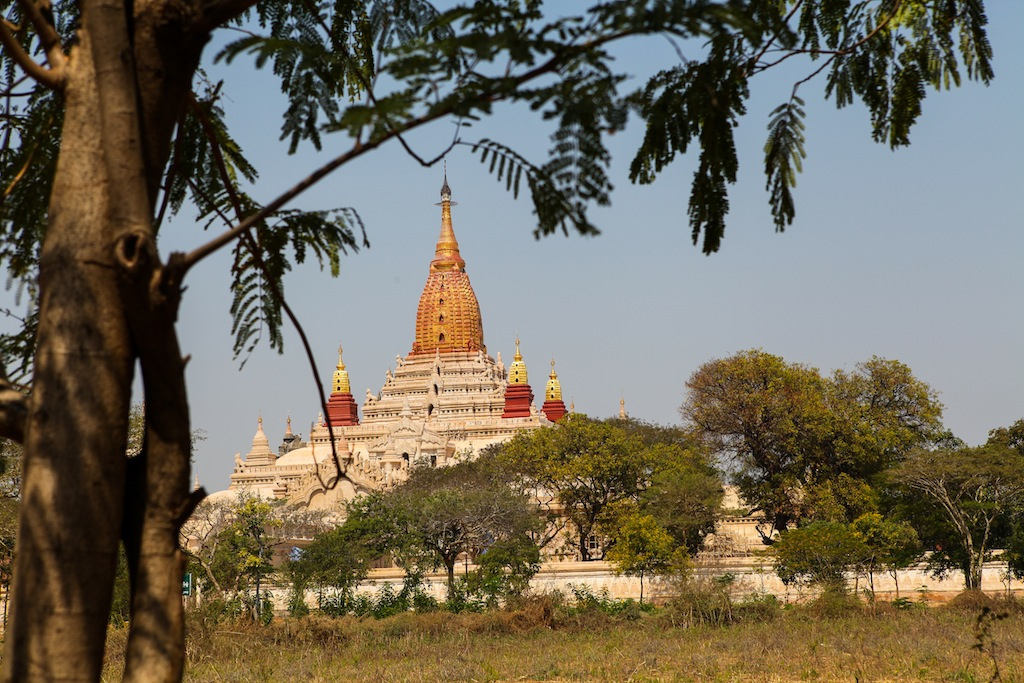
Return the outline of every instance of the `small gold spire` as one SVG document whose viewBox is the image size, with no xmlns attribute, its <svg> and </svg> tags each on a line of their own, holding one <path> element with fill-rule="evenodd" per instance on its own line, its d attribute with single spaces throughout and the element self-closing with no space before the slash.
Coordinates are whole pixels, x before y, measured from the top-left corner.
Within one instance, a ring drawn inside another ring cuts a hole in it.
<svg viewBox="0 0 1024 683">
<path fill-rule="evenodd" d="M 517 334 L 516 339 L 516 349 L 513 362 L 509 367 L 508 378 L 509 384 L 528 384 L 528 377 L 527 368 L 520 351 L 520 341 Z"/>
<path fill-rule="evenodd" d="M 335 393 L 351 393 L 350 380 L 344 363 L 342 359 L 342 348 L 339 344 L 338 351 L 338 361 L 335 372 L 333 374 L 333 384 L 332 391 Z"/>
<path fill-rule="evenodd" d="M 558 401 L 562 400 L 562 392 L 555 368 L 555 362 L 552 357 L 551 364 L 551 370 L 545 392 L 545 401 Z"/>
<path fill-rule="evenodd" d="M 618 418 L 622 419 L 627 419 L 627 414 L 625 408 L 624 396 L 620 398 L 620 406 Z"/>
</svg>

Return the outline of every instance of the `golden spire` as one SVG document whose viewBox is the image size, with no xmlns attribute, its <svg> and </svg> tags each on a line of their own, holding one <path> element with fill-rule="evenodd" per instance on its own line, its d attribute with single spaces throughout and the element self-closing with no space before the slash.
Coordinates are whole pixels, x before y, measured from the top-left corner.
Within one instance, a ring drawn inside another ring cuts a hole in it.
<svg viewBox="0 0 1024 683">
<path fill-rule="evenodd" d="M 346 370 L 345 365 L 342 359 L 342 348 L 339 344 L 338 353 L 338 361 L 335 372 L 333 374 L 333 382 L 332 393 L 351 393 L 349 376 Z"/>
<path fill-rule="evenodd" d="M 620 406 L 618 418 L 622 419 L 627 419 L 627 414 L 625 409 L 625 405 L 624 396 L 620 398 Z"/>
<path fill-rule="evenodd" d="M 548 381 L 546 385 L 545 396 L 545 401 L 562 401 L 562 392 L 559 380 L 555 371 L 555 362 L 552 357 L 551 364 L 551 370 Z"/>
<path fill-rule="evenodd" d="M 460 352 L 467 353 L 486 352 L 479 306 L 465 270 L 465 262 L 461 256 L 452 226 L 451 209 L 451 192 L 446 176 L 441 190 L 442 226 L 417 313 L 416 336 L 410 356 L 419 356 L 438 353 Z"/>
<path fill-rule="evenodd" d="M 528 384 L 528 375 L 526 365 L 520 352 L 520 341 L 517 334 L 515 343 L 516 349 L 513 362 L 510 366 L 508 376 L 508 384 Z"/>
<path fill-rule="evenodd" d="M 442 225 L 435 252 L 435 257 L 430 266 L 430 272 L 443 272 L 452 270 L 465 271 L 465 262 L 461 257 L 458 244 L 453 230 L 451 214 L 451 192 L 445 172 L 444 182 L 441 189 Z"/>
</svg>

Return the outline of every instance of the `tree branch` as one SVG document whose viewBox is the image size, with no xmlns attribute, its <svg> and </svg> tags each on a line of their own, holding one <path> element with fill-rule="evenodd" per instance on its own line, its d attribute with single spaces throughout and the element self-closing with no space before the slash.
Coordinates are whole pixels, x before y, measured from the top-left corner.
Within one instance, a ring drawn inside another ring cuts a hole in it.
<svg viewBox="0 0 1024 683">
<path fill-rule="evenodd" d="M 1 365 L 0 368 L 0 436 L 22 444 L 24 437 L 24 431 L 28 414 L 27 397 L 9 381 Z"/>
<path fill-rule="evenodd" d="M 63 90 L 64 77 L 63 62 L 60 63 L 60 68 L 47 69 L 35 61 L 23 48 L 11 32 L 5 21 L 0 21 L 0 43 L 11 55 L 14 60 L 26 73 L 40 84 L 55 90 Z"/>
<path fill-rule="evenodd" d="M 233 241 L 240 235 L 262 221 L 309 188 L 346 163 L 413 129 L 442 118 L 452 113 L 454 104 L 414 117 L 396 129 L 387 120 L 389 131 L 369 143 L 356 142 L 350 150 L 336 157 L 316 170 L 306 178 L 231 229 L 185 255 L 182 260 L 183 273 L 200 261 Z M 583 45 L 568 47 L 554 54 L 545 62 L 515 77 L 498 79 L 496 83 L 502 83 L 504 87 L 493 86 L 489 91 L 478 93 L 478 99 L 486 98 L 489 103 L 507 100 L 509 95 L 501 93 L 515 92 L 521 85 L 557 70 L 560 66 L 586 51 L 638 33 L 637 31 L 623 31 L 604 36 Z M 413 154 L 422 163 L 436 163 L 441 157 L 427 162 Z"/>
<path fill-rule="evenodd" d="M 63 52 L 59 36 L 54 27 L 52 16 L 44 15 L 41 7 L 32 0 L 17 0 L 35 29 L 52 68 L 62 68 L 67 59 Z M 50 13 L 49 3 L 47 0 L 47 12 Z"/>
<path fill-rule="evenodd" d="M 897 0 L 891 13 L 881 21 L 866 35 L 852 44 L 835 50 L 808 49 L 802 48 L 786 50 L 784 55 L 775 61 L 758 66 L 754 65 L 751 71 L 752 75 L 771 68 L 796 55 L 807 54 L 815 57 L 827 55 L 831 55 L 833 60 L 836 56 L 845 56 L 852 53 L 869 41 L 889 24 L 899 11 L 903 0 Z M 820 67 L 814 75 L 821 71 Z M 757 56 L 760 58 L 764 52 Z"/>
<path fill-rule="evenodd" d="M 325 393 L 322 382 L 317 371 L 315 360 L 308 337 L 297 316 L 287 302 L 277 283 L 272 279 L 261 255 L 259 247 L 250 231 L 244 231 L 239 238 L 245 241 L 273 297 L 285 312 L 300 337 L 317 389 L 326 424 L 331 437 L 330 441 L 332 460 L 336 470 L 335 486 L 339 482 L 344 472 L 339 459 Z M 207 117 L 191 92 L 188 99 L 190 107 L 198 119 L 211 147 L 213 160 L 238 218 L 244 219 L 244 210 L 236 192 L 222 155 L 219 143 Z M 321 486 L 326 490 L 334 488 L 322 480 L 318 467 L 314 472 Z"/>
<path fill-rule="evenodd" d="M 185 272 L 203 259 L 232 242 L 241 235 L 268 217 L 296 197 L 314 185 L 332 172 L 346 163 L 377 147 L 392 136 L 388 136 L 368 145 L 356 144 L 352 149 L 328 162 L 288 190 L 232 228 L 183 256 L 183 267 Z"/>
<path fill-rule="evenodd" d="M 202 3 L 200 26 L 203 30 L 210 31 L 219 28 L 228 21 L 237 17 L 256 4 L 257 0 L 209 0 Z"/>
</svg>

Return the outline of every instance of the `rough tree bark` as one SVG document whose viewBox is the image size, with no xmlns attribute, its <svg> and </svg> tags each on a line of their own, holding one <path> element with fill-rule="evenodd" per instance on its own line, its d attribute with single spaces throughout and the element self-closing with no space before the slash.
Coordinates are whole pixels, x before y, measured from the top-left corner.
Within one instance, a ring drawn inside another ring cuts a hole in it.
<svg viewBox="0 0 1024 683">
<path fill-rule="evenodd" d="M 202 48 L 214 26 L 247 7 L 251 2 L 83 0 L 80 28 L 61 83 L 66 102 L 60 156 L 49 208 L 49 222 L 40 257 L 40 317 L 32 392 L 24 424 L 25 468 L 11 614 L 3 661 L 3 680 L 98 680 L 100 673 L 119 540 L 123 538 L 131 567 L 133 616 L 126 660 L 125 680 L 174 681 L 182 678 L 184 630 L 180 589 L 183 559 L 178 548 L 179 528 L 197 500 L 188 493 L 190 434 L 182 359 L 174 330 L 184 270 L 176 256 L 164 266 L 156 253 L 152 214 L 175 125 L 186 102 Z M 146 428 L 142 453 L 130 461 L 125 456 L 133 370 L 138 360 L 145 388 Z M 5 421 L 18 422 L 17 404 L 3 412 Z"/>
</svg>

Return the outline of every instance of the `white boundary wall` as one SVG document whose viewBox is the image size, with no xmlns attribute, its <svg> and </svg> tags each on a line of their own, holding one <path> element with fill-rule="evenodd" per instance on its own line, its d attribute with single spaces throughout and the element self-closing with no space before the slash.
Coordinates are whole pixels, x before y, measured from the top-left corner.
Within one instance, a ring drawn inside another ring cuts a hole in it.
<svg viewBox="0 0 1024 683">
<path fill-rule="evenodd" d="M 560 591 L 570 597 L 574 588 L 585 587 L 594 594 L 607 593 L 608 597 L 615 599 L 639 598 L 640 592 L 640 578 L 615 574 L 613 564 L 603 561 L 586 562 L 561 562 L 544 564 L 530 584 L 532 591 L 539 593 Z M 696 564 L 695 574 L 710 577 L 732 576 L 732 592 L 738 598 L 757 593 L 774 595 L 784 602 L 798 602 L 814 596 L 815 590 L 805 587 L 785 586 L 775 573 L 770 562 L 760 562 L 748 557 L 720 559 Z M 953 572 L 941 580 L 932 576 L 921 565 L 898 573 L 899 596 L 916 601 L 942 602 L 950 599 L 964 590 L 964 581 L 961 572 Z M 990 562 L 985 565 L 982 589 L 989 594 L 1024 593 L 1024 581 L 1004 582 L 1006 563 Z M 373 595 L 387 584 L 397 591 L 401 589 L 404 574 L 398 569 L 375 569 L 357 589 L 357 593 Z M 896 597 L 897 585 L 892 576 L 886 573 L 874 576 L 876 598 L 889 600 Z M 442 602 L 446 594 L 446 576 L 443 572 L 427 575 L 423 587 L 426 592 Z M 657 581 L 644 578 L 644 599 L 665 597 L 666 587 Z M 288 589 L 277 587 L 273 594 L 276 609 L 285 609 Z M 851 576 L 848 581 L 850 588 L 863 592 L 868 588 L 866 577 Z M 471 564 L 459 566 L 455 574 L 474 569 Z"/>
</svg>

